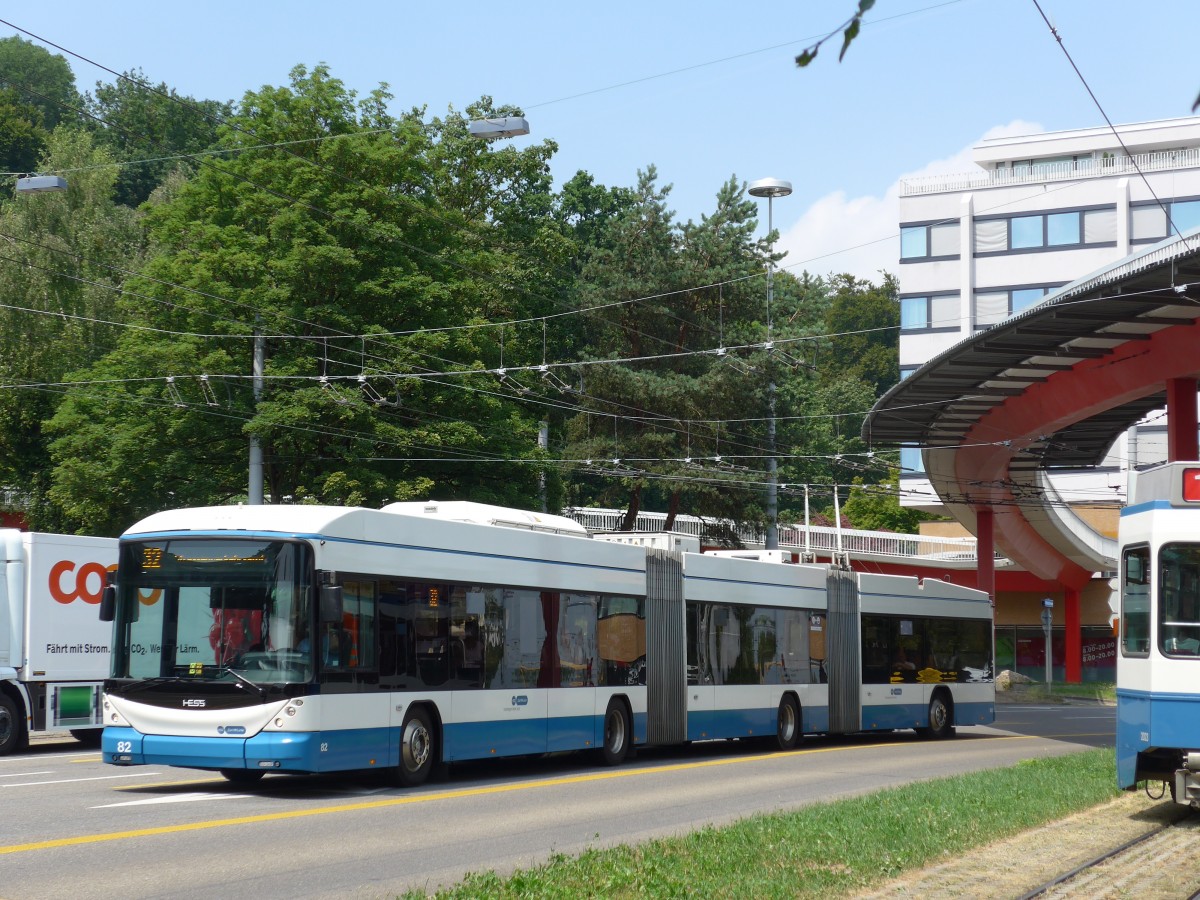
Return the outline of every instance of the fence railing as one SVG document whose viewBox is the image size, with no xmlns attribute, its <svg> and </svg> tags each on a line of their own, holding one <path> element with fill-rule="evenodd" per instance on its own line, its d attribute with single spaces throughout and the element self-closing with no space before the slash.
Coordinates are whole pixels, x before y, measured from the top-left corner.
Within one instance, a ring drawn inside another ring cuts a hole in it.
<svg viewBox="0 0 1200 900">
<path fill-rule="evenodd" d="M 1200 148 L 1189 148 L 1177 151 L 1144 153 L 1131 156 L 1116 156 L 1070 163 L 1037 164 L 976 172 L 906 179 L 901 182 L 900 196 L 953 192 L 1003 186 L 1049 182 L 1200 167 Z"/>
<path fill-rule="evenodd" d="M 856 558 L 896 558 L 955 567 L 974 567 L 977 561 L 977 540 L 972 537 L 942 537 L 849 529 L 839 529 L 829 526 L 810 526 L 785 524 L 778 527 L 778 540 L 780 548 L 826 556 L 841 550 Z M 676 516 L 671 531 L 691 535 L 715 545 L 719 535 L 732 533 L 745 547 L 762 547 L 765 537 L 761 530 L 693 516 Z M 563 512 L 592 532 L 619 531 L 626 514 L 623 510 L 571 507 Z M 659 512 L 640 512 L 632 530 L 642 532 L 662 532 L 667 514 Z"/>
</svg>

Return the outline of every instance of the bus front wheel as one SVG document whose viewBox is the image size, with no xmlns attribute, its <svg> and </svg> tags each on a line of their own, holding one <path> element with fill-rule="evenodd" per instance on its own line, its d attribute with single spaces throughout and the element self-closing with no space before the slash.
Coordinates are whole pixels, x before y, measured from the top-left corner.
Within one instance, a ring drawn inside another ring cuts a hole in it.
<svg viewBox="0 0 1200 900">
<path fill-rule="evenodd" d="M 602 759 L 605 765 L 616 766 L 624 761 L 629 750 L 631 728 L 625 706 L 621 701 L 613 699 L 610 703 L 605 713 L 603 729 L 603 743 L 601 751 Z"/>
<path fill-rule="evenodd" d="M 396 773 L 398 783 L 403 786 L 417 786 L 423 783 L 428 777 L 435 761 L 436 739 L 428 713 L 418 706 L 410 711 L 404 722 L 401 733 L 399 763 Z"/>
</svg>

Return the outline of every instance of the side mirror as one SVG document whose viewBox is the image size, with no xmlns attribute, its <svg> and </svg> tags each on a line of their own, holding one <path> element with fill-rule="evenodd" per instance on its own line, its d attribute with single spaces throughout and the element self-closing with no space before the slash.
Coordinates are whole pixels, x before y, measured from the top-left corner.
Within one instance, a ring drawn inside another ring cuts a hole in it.
<svg viewBox="0 0 1200 900">
<path fill-rule="evenodd" d="M 111 622 L 115 620 L 116 598 L 116 587 L 110 584 L 105 586 L 102 592 L 99 610 L 99 617 L 100 621 Z"/>
<path fill-rule="evenodd" d="M 333 622 L 340 623 L 343 617 L 343 590 L 341 586 L 333 585 L 323 585 L 320 589 L 320 622 L 325 623 Z"/>
</svg>

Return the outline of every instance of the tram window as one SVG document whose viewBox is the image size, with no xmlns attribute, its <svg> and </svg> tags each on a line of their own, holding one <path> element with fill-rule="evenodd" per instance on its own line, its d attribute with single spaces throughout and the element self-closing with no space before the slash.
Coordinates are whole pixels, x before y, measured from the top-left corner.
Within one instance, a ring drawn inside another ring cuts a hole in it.
<svg viewBox="0 0 1200 900">
<path fill-rule="evenodd" d="M 1121 633 L 1121 652 L 1127 656 L 1145 656 L 1149 653 L 1150 597 L 1149 574 L 1150 568 L 1150 552 L 1147 546 L 1127 548 L 1122 556 Z"/>
<path fill-rule="evenodd" d="M 1200 657 L 1200 546 L 1175 544 L 1164 546 L 1160 552 L 1159 642 L 1161 651 L 1169 656 Z"/>
</svg>

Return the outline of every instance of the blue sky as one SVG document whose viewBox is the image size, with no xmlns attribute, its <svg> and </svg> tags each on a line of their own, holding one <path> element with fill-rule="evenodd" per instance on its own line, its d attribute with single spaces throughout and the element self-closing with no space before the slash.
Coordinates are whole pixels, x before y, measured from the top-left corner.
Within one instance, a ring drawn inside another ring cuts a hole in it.
<svg viewBox="0 0 1200 900">
<path fill-rule="evenodd" d="M 541 1 L 499 3 L 312 2 L 308 0 L 198 3 L 57 1 L 0 14 L 7 21 L 114 70 L 143 69 L 147 76 L 198 98 L 233 99 L 264 84 L 284 84 L 293 65 L 327 62 L 335 76 L 362 93 L 388 81 L 397 112 L 423 104 L 433 113 L 462 108 L 482 94 L 526 108 L 535 139 L 552 138 L 560 145 L 553 171 L 559 183 L 584 168 L 606 185 L 632 185 L 640 168 L 655 164 L 680 219 L 696 219 L 711 209 L 716 191 L 732 174 L 744 181 L 770 176 L 791 180 L 793 196 L 775 201 L 775 222 L 794 271 L 850 271 L 864 278 L 899 268 L 894 186 L 903 175 L 972 169 L 967 151 L 985 135 L 1102 126 L 1103 118 L 1031 0 L 878 0 L 842 64 L 837 61 L 840 36 L 828 42 L 810 68 L 796 69 L 793 56 L 848 18 L 856 0 L 794 2 L 631 2 L 616 0 L 591 5 Z M 1192 0 L 1039 0 L 1113 123 L 1189 116 L 1200 86 L 1193 41 L 1200 30 L 1200 4 Z M 111 76 L 68 54 L 81 90 Z M 0 24 L 0 37 L 17 32 Z"/>
</svg>

